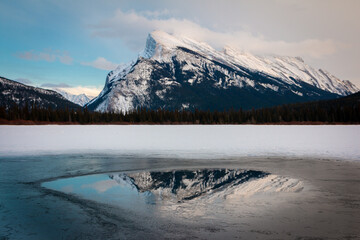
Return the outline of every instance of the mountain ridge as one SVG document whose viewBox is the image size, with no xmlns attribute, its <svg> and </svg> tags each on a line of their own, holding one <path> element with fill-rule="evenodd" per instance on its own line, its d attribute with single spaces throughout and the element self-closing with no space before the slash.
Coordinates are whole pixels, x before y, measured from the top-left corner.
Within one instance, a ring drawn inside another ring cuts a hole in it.
<svg viewBox="0 0 360 240">
<path fill-rule="evenodd" d="M 50 107 L 54 109 L 63 109 L 67 108 L 74 109 L 80 108 L 80 106 L 66 99 L 59 93 L 55 91 L 26 85 L 13 80 L 8 79 L 0 76 L 0 105 L 6 108 L 11 108 L 14 104 L 19 107 L 23 107 L 27 104 L 28 106 L 32 106 L 33 104 L 37 107 L 46 108 Z"/>
<path fill-rule="evenodd" d="M 238 51 L 226 46 L 223 51 L 218 51 L 205 43 L 200 43 L 188 38 L 177 38 L 164 32 L 156 31 L 148 35 L 144 51 L 139 56 L 137 60 L 120 66 L 108 74 L 103 91 L 95 98 L 86 105 L 89 109 L 104 112 L 130 111 L 139 107 L 177 109 L 185 108 L 187 109 L 220 110 L 232 108 L 242 108 L 246 109 L 264 107 L 296 102 L 302 102 L 334 98 L 347 95 L 358 91 L 357 87 L 348 81 L 342 81 L 324 70 L 316 70 L 308 65 L 299 57 L 292 57 L 270 56 L 262 57 Z M 204 102 L 204 98 L 208 98 L 208 103 Z"/>
</svg>

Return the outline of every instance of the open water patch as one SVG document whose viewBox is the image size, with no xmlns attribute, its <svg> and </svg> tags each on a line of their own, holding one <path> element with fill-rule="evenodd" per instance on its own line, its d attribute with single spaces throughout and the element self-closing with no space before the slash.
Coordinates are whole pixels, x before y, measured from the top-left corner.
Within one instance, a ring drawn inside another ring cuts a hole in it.
<svg viewBox="0 0 360 240">
<path fill-rule="evenodd" d="M 300 181 L 286 178 L 271 174 L 267 172 L 255 170 L 227 169 L 199 169 L 197 170 L 148 171 L 134 172 L 122 172 L 90 175 L 59 179 L 52 181 L 44 182 L 40 185 L 45 188 L 76 196 L 85 199 L 99 202 L 137 211 L 141 211 L 146 210 L 149 206 L 170 203 L 179 203 L 214 197 L 225 198 L 235 194 L 238 195 L 244 195 L 255 194 L 261 192 L 298 191 L 302 191 L 302 185 Z"/>
</svg>

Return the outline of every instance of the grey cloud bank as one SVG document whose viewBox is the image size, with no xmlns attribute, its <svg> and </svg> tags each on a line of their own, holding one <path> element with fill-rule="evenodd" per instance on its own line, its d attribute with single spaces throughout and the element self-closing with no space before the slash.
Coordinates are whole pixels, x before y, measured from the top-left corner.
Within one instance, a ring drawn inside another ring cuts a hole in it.
<svg viewBox="0 0 360 240">
<path fill-rule="evenodd" d="M 226 45 L 231 45 L 255 53 L 274 54 L 296 56 L 301 56 L 308 62 L 316 67 L 326 69 L 342 79 L 350 80 L 359 86 L 360 82 L 359 64 L 360 54 L 360 29 L 358 25 L 360 18 L 356 11 L 360 8 L 360 2 L 351 0 L 345 1 L 285 1 L 281 0 L 267 1 L 203 1 L 185 1 L 179 2 L 157 1 L 148 2 L 144 1 L 135 2 L 125 1 L 121 4 L 114 4 L 114 10 L 88 25 L 91 35 L 95 37 L 121 39 L 135 52 L 140 51 L 144 44 L 147 34 L 154 30 L 161 30 L 171 33 L 190 36 L 199 41 L 204 41 L 219 49 Z"/>
</svg>

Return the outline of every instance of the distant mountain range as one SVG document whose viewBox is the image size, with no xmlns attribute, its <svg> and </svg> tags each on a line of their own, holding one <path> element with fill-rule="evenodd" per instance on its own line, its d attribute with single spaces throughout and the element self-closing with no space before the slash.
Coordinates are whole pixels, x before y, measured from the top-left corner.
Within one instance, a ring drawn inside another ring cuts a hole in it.
<svg viewBox="0 0 360 240">
<path fill-rule="evenodd" d="M 6 108 L 10 108 L 15 104 L 23 108 L 27 103 L 29 107 L 33 105 L 44 108 L 50 107 L 54 109 L 66 109 L 64 108 L 75 109 L 80 108 L 81 106 L 70 101 L 63 97 L 62 95 L 55 91 L 29 86 L 6 78 L 0 77 L 0 105 Z"/>
<path fill-rule="evenodd" d="M 61 89 L 57 88 L 56 88 L 53 90 L 59 93 L 68 100 L 72 102 L 81 106 L 83 106 L 88 103 L 88 102 L 92 99 L 85 94 L 81 94 L 75 95 L 76 94 L 71 94 Z"/>
<path fill-rule="evenodd" d="M 258 56 L 226 47 L 221 51 L 217 51 L 205 43 L 201 43 L 185 37 L 177 37 L 158 30 L 148 35 L 145 48 L 136 61 L 120 66 L 108 74 L 106 80 L 104 88 L 100 94 L 86 105 L 91 110 L 106 112 L 126 112 L 141 107 L 152 109 L 171 109 L 203 110 L 246 109 L 266 107 L 284 104 L 336 98 L 354 93 L 360 90 L 349 81 L 342 81 L 326 71 L 321 69 L 317 70 L 308 65 L 299 57 L 265 56 Z"/>
</svg>

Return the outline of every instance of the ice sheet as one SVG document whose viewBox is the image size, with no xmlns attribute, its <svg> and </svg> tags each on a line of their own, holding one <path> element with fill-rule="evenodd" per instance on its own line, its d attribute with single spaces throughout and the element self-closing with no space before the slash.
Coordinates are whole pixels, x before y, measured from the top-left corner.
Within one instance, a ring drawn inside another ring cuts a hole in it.
<svg viewBox="0 0 360 240">
<path fill-rule="evenodd" d="M 44 125 L 42 126 L 0 126 L 0 155 L 54 154 L 61 153 L 101 152 L 112 153 L 133 153 L 156 154 L 160 156 L 168 156 L 186 158 L 220 158 L 238 156 L 271 156 L 294 157 L 320 157 L 360 161 L 360 125 L 319 125 L 313 126 L 303 125 L 299 126 L 295 125 L 73 125 L 69 126 L 59 125 Z"/>
</svg>

